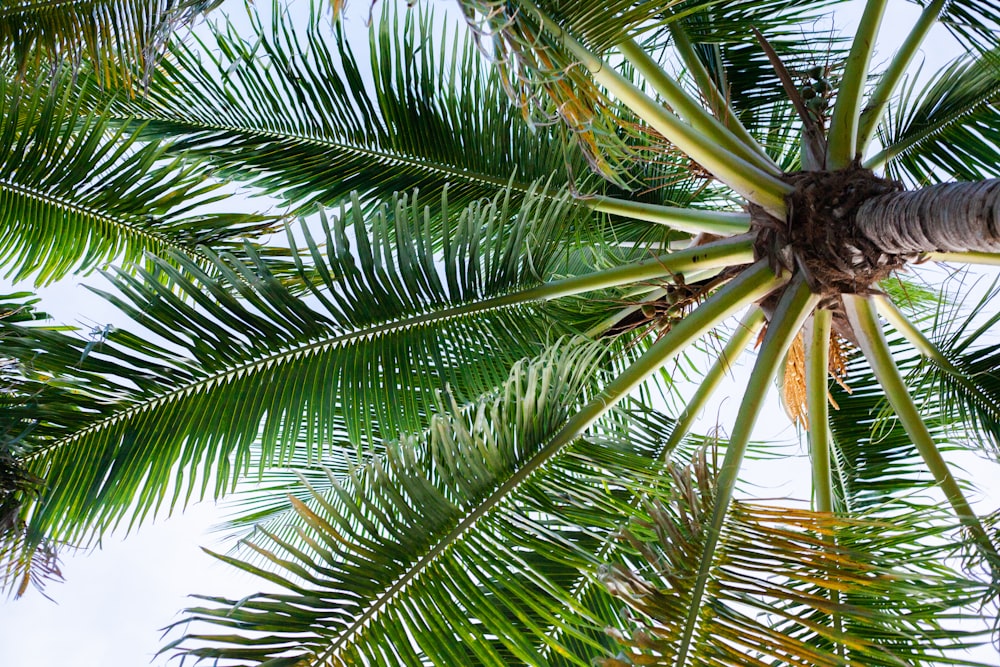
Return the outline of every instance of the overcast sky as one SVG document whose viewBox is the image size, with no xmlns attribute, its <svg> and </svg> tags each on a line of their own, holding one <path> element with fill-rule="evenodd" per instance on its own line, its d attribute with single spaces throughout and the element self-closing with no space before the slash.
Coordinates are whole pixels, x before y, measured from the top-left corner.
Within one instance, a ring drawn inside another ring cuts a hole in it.
<svg viewBox="0 0 1000 667">
<path fill-rule="evenodd" d="M 219 519 L 217 511 L 208 503 L 190 508 L 184 516 L 148 525 L 124 541 L 120 535 L 108 539 L 101 550 L 83 557 L 66 558 L 62 564 L 67 583 L 51 585 L 48 590 L 55 603 L 31 592 L 18 602 L 0 601 L 0 667 L 136 667 L 168 664 L 166 656 L 152 660 L 157 649 L 163 644 L 158 629 L 178 619 L 180 610 L 190 602 L 184 597 L 193 591 L 239 598 L 260 589 L 257 581 L 207 557 L 198 546 L 214 542 L 205 532 Z M 115 321 L 114 311 L 84 289 L 78 280 L 43 291 L 43 307 L 65 323 L 88 329 Z M 907 28 L 916 16 L 910 3 L 895 2 L 890 8 L 888 29 Z M 727 425 L 740 397 L 719 401 L 707 411 Z M 932 41 L 929 66 L 947 59 L 948 35 L 940 35 Z M 801 495 L 801 491 L 783 481 L 774 483 L 764 495 Z M 361 18 L 367 11 L 368 1 L 355 0 L 352 25 L 363 31 Z M 975 655 L 987 663 L 996 662 L 997 654 L 989 648 Z M 999 480 L 978 480 L 981 486 L 1000 488 Z M 883 62 L 891 51 L 884 47 L 875 62 Z M 238 13 L 242 3 L 231 0 L 226 5 Z M 792 441 L 794 434 L 788 426 L 782 436 Z M 14 290 L 0 281 L 0 294 Z M 781 414 L 765 421 L 785 420 Z M 298 1 L 299 9 L 309 6 L 307 2 Z"/>
</svg>

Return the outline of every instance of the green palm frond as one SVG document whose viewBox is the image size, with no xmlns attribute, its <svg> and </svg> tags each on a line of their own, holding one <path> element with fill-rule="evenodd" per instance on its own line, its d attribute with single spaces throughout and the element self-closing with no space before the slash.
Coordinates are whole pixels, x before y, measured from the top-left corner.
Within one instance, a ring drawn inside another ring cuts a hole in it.
<svg viewBox="0 0 1000 667">
<path fill-rule="evenodd" d="M 915 299 L 911 322 L 935 348 L 941 359 L 926 358 L 898 333 L 887 339 L 900 372 L 905 376 L 911 396 L 920 409 L 921 416 L 941 450 L 967 449 L 996 458 L 998 429 L 996 370 L 998 346 L 989 339 L 998 317 L 981 317 L 981 306 L 996 294 L 996 289 L 986 291 L 980 306 L 959 317 L 952 286 L 928 303 L 929 296 L 910 286 L 903 293 Z M 834 472 L 842 510 L 924 502 L 934 481 L 914 455 L 917 449 L 889 407 L 884 394 L 867 362 L 859 355 L 853 355 L 847 363 L 844 385 L 830 383 L 830 398 L 835 407 L 830 413 L 830 423 L 836 446 L 838 460 Z"/>
<path fill-rule="evenodd" d="M 22 73 L 29 69 L 39 70 L 49 66 L 61 67 L 69 63 L 78 70 L 86 60 L 102 85 L 131 88 L 134 83 L 145 79 L 175 31 L 219 4 L 223 0 L 48 0 L 42 3 L 35 0 L 7 0 L 0 9 L 0 54 L 12 58 Z"/>
<path fill-rule="evenodd" d="M 427 238 L 423 209 L 401 197 L 391 222 L 383 210 L 369 222 L 371 236 L 346 234 L 349 220 L 362 229 L 359 204 L 321 225 L 330 257 L 325 261 L 314 242 L 307 245 L 318 265 L 310 270 L 324 281 L 303 298 L 272 277 L 263 261 L 231 269 L 219 259 L 214 279 L 189 260 L 176 258 L 184 272 L 163 261 L 142 279 L 119 273 L 116 283 L 125 296 L 107 297 L 155 335 L 113 331 L 97 345 L 63 333 L 5 323 L 5 352 L 80 394 L 73 411 L 50 404 L 44 389 L 37 398 L 49 410 L 64 410 L 39 422 L 21 456 L 26 469 L 50 483 L 43 502 L 30 507 L 33 534 L 74 542 L 90 539 L 127 518 L 135 524 L 148 514 L 206 495 L 210 483 L 220 496 L 248 469 L 251 444 L 260 442 L 265 466 L 279 463 L 299 447 L 318 456 L 335 443 L 376 442 L 424 427 L 441 388 L 449 385 L 460 401 L 496 386 L 516 360 L 532 353 L 566 329 L 540 319 L 531 303 L 539 298 L 526 289 L 541 283 L 561 229 L 554 221 L 568 214 L 566 196 L 554 204 L 536 196 L 528 199 L 520 210 L 510 210 L 506 198 L 444 215 L 443 240 L 436 244 Z M 444 245 L 443 258 L 430 246 Z"/>
<path fill-rule="evenodd" d="M 942 354 L 947 363 L 941 364 L 926 359 L 915 371 L 913 377 L 918 380 L 918 396 L 925 397 L 924 403 L 936 403 L 943 419 L 961 431 L 952 435 L 953 439 L 995 459 L 1000 457 L 1000 344 L 993 343 L 1000 314 L 983 317 L 989 310 L 988 305 L 1000 292 L 995 282 L 964 315 L 956 311 L 958 307 L 946 297 L 941 300 L 933 318 L 924 323 L 924 333 Z M 964 288 L 960 280 L 957 287 Z"/>
<path fill-rule="evenodd" d="M 681 348 L 783 281 L 762 262 L 711 296 L 708 302 L 717 305 L 680 323 L 577 410 L 568 411 L 560 423 L 551 423 L 551 435 L 539 441 L 524 437 L 515 447 L 527 456 L 510 469 L 510 477 L 501 481 L 480 466 L 510 465 L 510 458 L 492 455 L 483 436 L 472 440 L 433 428 L 430 432 L 449 444 L 448 461 L 475 461 L 475 471 L 463 476 L 410 466 L 417 478 L 447 484 L 436 492 L 469 508 L 455 516 L 445 512 L 433 498 L 412 503 L 401 497 L 393 504 L 356 487 L 335 490 L 347 507 L 327 507 L 325 523 L 337 522 L 339 543 L 360 545 L 359 556 L 368 557 L 383 549 L 397 552 L 393 545 L 374 546 L 371 540 L 394 535 L 380 526 L 402 526 L 407 537 L 414 533 L 396 513 L 408 515 L 426 505 L 435 517 L 452 517 L 426 549 L 400 551 L 410 556 L 372 591 L 367 583 L 339 577 L 332 567 L 342 555 L 353 561 L 351 554 L 315 553 L 273 540 L 282 552 L 293 555 L 298 565 L 279 555 L 274 558 L 301 573 L 303 567 L 335 575 L 332 585 L 320 576 L 307 575 L 313 584 L 348 591 L 360 585 L 369 591 L 366 602 L 319 593 L 322 608 L 314 610 L 329 617 L 331 607 L 362 605 L 356 616 L 348 617 L 333 637 L 315 639 L 333 663 L 372 659 L 383 649 L 404 656 L 406 664 L 417 664 L 420 653 L 443 663 L 468 651 L 485 664 L 509 664 L 512 659 L 538 665 L 548 648 L 575 665 L 581 658 L 562 649 L 561 637 L 568 635 L 599 649 L 603 640 L 588 639 L 588 631 L 607 609 L 595 617 L 559 589 L 547 574 L 555 567 L 561 579 L 592 557 L 596 538 L 617 524 L 616 498 L 628 503 L 632 496 L 620 488 L 619 478 L 658 476 L 648 457 L 629 454 L 630 440 L 625 440 L 626 457 L 605 468 L 602 463 L 615 452 L 605 443 L 577 457 L 580 437 L 630 391 L 640 386 Z M 520 389 L 549 391 L 560 383 L 523 380 L 515 373 L 501 400 L 534 413 L 538 398 L 525 398 Z M 509 430 L 513 415 L 479 406 L 470 433 L 501 431 L 493 416 Z M 458 633 L 437 633 L 424 605 L 437 602 L 442 594 L 450 600 L 447 625 Z M 217 643 L 235 644 L 232 649 L 187 647 L 195 654 L 239 657 L 241 649 L 259 639 L 237 637 Z M 258 642 L 258 657 L 277 658 L 289 646 L 284 637 L 276 636 Z M 320 628 L 300 626 L 294 619 L 289 627 L 292 642 L 307 645 Z M 203 608 L 192 613 L 226 623 L 233 613 L 248 609 L 246 600 L 238 610 Z M 517 550 L 546 555 L 544 571 L 526 567 L 532 556 L 519 557 Z M 391 474 L 385 484 L 395 495 L 411 481 Z M 606 526 L 596 534 L 581 523 L 584 513 L 590 513 L 595 526 Z M 469 626 L 490 625 L 464 645 Z M 388 628 L 390 648 L 379 648 L 379 640 L 387 637 L 376 628 Z M 435 530 L 433 522 L 417 517 L 422 530 Z M 567 498 L 566 517 L 555 499 Z M 530 643 L 531 636 L 542 636 L 541 647 Z M 315 600 L 314 591 L 298 591 Z M 526 581 L 513 578 L 525 570 Z M 415 645 L 401 638 L 419 637 Z M 535 421 L 550 424 L 541 413 Z M 448 492 L 453 484 L 464 491 Z M 576 588 L 577 573 L 570 576 Z M 237 623 L 250 621 L 252 613 Z M 499 534 L 483 534 L 496 528 Z"/>
<path fill-rule="evenodd" d="M 933 488 L 934 481 L 922 463 L 910 438 L 891 410 L 871 368 L 860 354 L 855 354 L 848 360 L 844 382 L 846 387 L 831 382 L 830 391 L 831 402 L 830 422 L 835 448 L 834 485 L 839 509 L 861 511 L 889 504 L 891 500 L 907 502 L 914 496 Z M 900 336 L 889 338 L 890 345 L 897 351 L 896 360 L 901 371 L 911 377 L 921 365 L 920 357 Z M 932 409 L 925 414 L 927 424 L 941 445 L 946 446 L 955 424 L 925 400 L 922 405 Z"/>
<path fill-rule="evenodd" d="M 266 469 L 259 478 L 242 483 L 224 502 L 230 517 L 216 529 L 235 537 L 250 537 L 255 531 L 262 531 L 287 543 L 302 547 L 302 522 L 296 511 L 297 503 L 306 503 L 317 494 L 325 496 L 333 493 L 335 485 L 344 481 L 352 468 L 358 465 L 358 453 L 346 445 L 320 459 L 300 451 L 294 452 L 290 460 L 279 466 Z M 664 450 L 675 421 L 639 399 L 626 399 L 622 407 L 594 426 L 590 439 L 620 449 L 626 440 L 651 456 L 665 460 L 668 452 Z M 673 458 L 688 459 L 696 448 L 705 444 L 705 438 L 695 436 L 684 439 L 671 454 Z M 258 566 L 268 566 L 253 551 L 243 548 L 237 543 L 231 552 Z M 385 455 L 381 442 L 365 450 L 362 460 L 366 463 L 374 456 Z M 458 411 L 467 416 L 479 403 L 471 402 L 458 406 Z M 424 428 L 421 437 L 431 437 L 434 428 Z M 493 400 L 497 392 L 489 391 L 484 399 Z M 621 363 L 620 357 L 614 355 L 613 367 Z M 259 461 L 260 454 L 256 454 L 254 461 Z"/>
<path fill-rule="evenodd" d="M 748 3 L 709 3 L 685 2 L 676 6 L 677 22 L 693 45 L 699 58 L 737 116 L 757 136 L 776 125 L 767 117 L 784 106 L 784 113 L 791 113 L 790 103 L 770 62 L 748 26 L 753 26 L 765 36 L 793 76 L 802 77 L 813 67 L 820 66 L 835 77 L 842 68 L 848 51 L 844 43 L 823 21 L 817 21 L 819 10 L 831 3 L 798 3 L 776 2 Z"/>
<path fill-rule="evenodd" d="M 588 2 L 538 2 L 538 8 L 596 54 L 605 55 L 627 36 L 653 32 L 646 50 L 654 52 L 664 45 L 661 28 L 674 23 L 681 25 L 716 75 L 716 82 L 738 113 L 746 112 L 761 95 L 771 103 L 786 101 L 769 65 L 747 25 L 777 37 L 781 53 L 795 65 L 810 58 L 809 51 L 815 51 L 814 40 L 826 40 L 826 35 L 811 26 L 819 11 L 830 6 L 831 2 L 789 2 L 785 0 L 719 3 L 697 0 L 670 4 L 669 8 L 632 2 L 628 9 Z M 548 99 L 567 108 L 559 110 L 563 121 L 579 129 L 582 139 L 611 152 L 604 156 L 608 164 L 597 163 L 605 170 L 627 159 L 627 151 L 614 143 L 615 129 L 599 116 L 611 109 L 603 92 L 590 81 L 579 65 L 539 28 L 531 3 L 509 3 L 504 7 L 488 1 L 463 3 L 474 27 L 494 38 L 489 48 L 496 49 L 495 59 L 520 105 L 532 105 L 544 115 Z M 830 46 L 830 59 L 837 60 L 836 48 Z"/>
<path fill-rule="evenodd" d="M 219 199 L 221 183 L 209 179 L 204 171 L 167 157 L 163 144 L 138 142 L 130 126 L 113 129 L 101 111 L 85 112 L 68 78 L 53 88 L 6 81 L 0 83 L 0 266 L 7 271 L 6 277 L 16 281 L 31 277 L 39 284 L 48 284 L 74 271 L 85 272 L 116 259 L 126 265 L 140 261 L 145 252 L 161 256 L 171 251 L 200 256 L 199 246 L 238 250 L 243 239 L 259 235 L 273 224 L 273 218 L 255 214 L 204 213 L 200 208 Z"/>
<path fill-rule="evenodd" d="M 372 32 L 371 66 L 359 63 L 340 26 L 331 34 L 320 6 L 305 30 L 297 29 L 282 11 L 275 16 L 270 31 L 251 8 L 252 35 L 229 24 L 217 25 L 211 42 L 198 49 L 178 43 L 151 82 L 148 96 L 141 100 L 118 100 L 117 116 L 145 123 L 145 135 L 178 139 L 176 150 L 211 161 L 222 174 L 247 180 L 299 208 L 334 204 L 356 190 L 363 198 L 416 189 L 435 200 L 447 182 L 456 205 L 498 193 L 510 183 L 523 192 L 537 179 L 551 179 L 558 188 L 574 177 L 587 180 L 587 166 L 563 153 L 553 127 L 526 127 L 506 98 L 495 76 L 483 70 L 471 40 L 452 36 L 432 16 L 410 11 L 399 17 L 390 11 Z"/>
<path fill-rule="evenodd" d="M 263 530 L 247 539 L 244 558 L 218 557 L 285 590 L 236 600 L 205 597 L 206 605 L 188 610 L 188 618 L 175 625 L 187 633 L 169 646 L 201 658 L 273 660 L 305 665 L 364 663 L 392 657 L 397 664 L 451 664 L 460 659 L 471 665 L 545 664 L 586 666 L 609 645 L 602 626 L 614 620 L 614 602 L 598 587 L 586 586 L 581 569 L 593 575 L 623 508 L 633 499 L 625 480 L 640 488 L 655 483 L 670 421 L 647 411 L 615 411 L 597 423 L 589 436 L 575 441 L 530 476 L 521 472 L 564 423 L 594 375 L 595 346 L 578 342 L 550 349 L 534 361 L 518 365 L 500 391 L 469 406 L 454 405 L 436 416 L 424 437 L 393 444 L 371 462 L 310 489 L 308 501 L 292 501 L 297 515 L 284 534 Z M 210 626 L 236 632 L 220 636 Z M 275 614 L 282 607 L 302 612 Z"/>
<path fill-rule="evenodd" d="M 27 535 L 26 526 L 21 517 L 25 497 L 37 498 L 45 484 L 43 480 L 27 472 L 18 460 L 23 448 L 23 443 L 30 435 L 40 416 L 34 396 L 43 384 L 36 378 L 24 377 L 17 359 L 10 358 L 0 352 L 0 564 L 0 590 L 9 590 L 18 598 L 31 585 L 44 593 L 46 582 L 62 579 L 57 551 L 48 541 L 44 541 L 34 549 L 32 557 L 26 562 L 20 562 L 19 556 L 24 549 Z M 45 314 L 37 310 L 39 299 L 29 292 L 0 295 L 0 320 L 10 323 L 24 323 L 47 318 Z M 70 396 L 63 398 L 70 404 Z"/>
<path fill-rule="evenodd" d="M 613 22 L 615 14 L 602 6 L 598 11 L 592 4 L 564 3 L 546 3 L 542 11 L 529 3 L 476 2 L 462 2 L 468 22 L 488 55 L 493 61 L 512 100 L 532 123 L 547 125 L 555 123 L 565 128 L 572 143 L 587 159 L 592 169 L 617 186 L 627 188 L 635 186 L 635 177 L 629 172 L 636 155 L 623 135 L 648 136 L 656 134 L 644 126 L 627 126 L 618 116 L 616 104 L 578 61 L 560 42 L 560 38 L 544 22 L 568 18 L 559 11 L 588 15 L 591 22 L 572 24 L 575 30 L 586 32 L 588 24 L 596 26 L 598 20 Z M 661 152 L 674 152 L 667 143 L 660 139 Z M 573 37 L 582 38 L 580 32 L 574 32 Z"/>
<path fill-rule="evenodd" d="M 711 570 L 707 598 L 697 617 L 696 652 L 685 665 L 885 665 L 969 664 L 957 651 L 985 640 L 985 617 L 980 628 L 958 630 L 949 626 L 960 608 L 990 596 L 990 586 L 953 570 L 942 562 L 961 552 L 933 512 L 896 514 L 891 521 L 863 515 L 851 517 L 735 501 L 729 508 Z M 632 665 L 675 665 L 678 640 L 687 617 L 692 580 L 699 566 L 708 516 L 714 511 L 716 471 L 703 452 L 690 467 L 673 465 L 622 536 L 632 549 L 632 558 L 604 568 L 603 583 L 631 609 L 624 628 L 608 630 L 624 650 L 597 663 L 606 667 L 626 667 Z"/>
<path fill-rule="evenodd" d="M 968 54 L 960 57 L 922 86 L 916 80 L 903 90 L 900 101 L 879 129 L 879 139 L 885 148 L 867 162 L 873 165 L 885 165 L 887 174 L 893 178 L 923 185 L 953 178 L 960 180 L 979 180 L 997 177 L 1000 173 L 997 168 L 995 156 L 1000 143 L 1000 126 L 998 108 L 1000 101 L 1000 50 L 996 49 L 983 54 Z"/>
<path fill-rule="evenodd" d="M 747 25 L 753 24 L 762 30 L 797 22 L 814 20 L 817 13 L 836 4 L 838 0 L 732 0 L 721 4 L 713 0 L 681 0 L 677 2 L 624 1 L 604 2 L 597 0 L 540 0 L 536 5 L 562 24 L 573 26 L 574 34 L 587 46 L 600 53 L 610 50 L 627 35 L 636 35 L 662 28 L 673 21 L 699 15 L 712 16 L 712 23 L 703 23 L 699 36 L 711 38 L 705 41 L 748 37 Z M 462 0 L 466 10 L 486 14 L 499 9 L 500 2 L 469 2 Z"/>
<path fill-rule="evenodd" d="M 945 5 L 940 21 L 963 45 L 970 46 L 981 51 L 988 51 L 998 46 L 998 34 L 1000 34 L 1000 12 L 993 0 L 953 0 Z M 925 0 L 916 0 L 922 5 L 927 4 Z"/>
<path fill-rule="evenodd" d="M 550 509 L 553 504 L 579 504 L 573 492 L 595 493 L 577 479 L 557 497 L 519 492 L 473 522 L 477 506 L 515 476 L 547 440 L 559 430 L 591 380 L 598 347 L 578 344 L 554 348 L 534 362 L 519 364 L 498 394 L 462 411 L 455 405 L 434 417 L 426 439 L 403 438 L 370 463 L 360 467 L 306 504 L 295 502 L 305 546 L 301 548 L 265 532 L 251 538 L 248 546 L 272 562 L 278 575 L 227 557 L 219 558 L 259 575 L 287 590 L 281 593 L 256 595 L 239 602 L 206 597 L 211 605 L 188 610 L 189 618 L 258 636 L 187 634 L 172 645 L 198 657 L 268 660 L 286 659 L 293 664 L 349 664 L 394 657 L 397 664 L 419 664 L 422 655 L 469 664 L 508 664 L 512 659 L 537 664 L 538 649 L 524 625 L 560 623 L 563 601 L 552 598 L 551 568 L 562 569 L 556 560 L 528 569 L 520 554 L 545 553 L 538 543 L 568 547 L 575 541 L 593 541 L 585 532 L 562 536 Z M 273 611 L 287 604 L 295 607 L 297 613 L 276 615 Z M 552 483 L 547 474 L 534 479 L 545 487 Z M 571 552 L 560 558 L 580 558 Z"/>
</svg>

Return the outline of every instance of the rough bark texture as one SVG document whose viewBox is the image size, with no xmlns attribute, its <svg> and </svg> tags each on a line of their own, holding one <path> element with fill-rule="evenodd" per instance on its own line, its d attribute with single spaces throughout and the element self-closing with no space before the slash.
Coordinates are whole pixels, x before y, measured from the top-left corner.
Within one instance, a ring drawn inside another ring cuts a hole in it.
<svg viewBox="0 0 1000 667">
<path fill-rule="evenodd" d="M 930 186 L 919 190 L 893 193 L 875 197 L 865 202 L 857 211 L 856 224 L 859 230 L 885 253 L 895 255 L 937 251 L 954 252 L 970 251 L 989 252 L 1000 252 L 1000 178 L 970 183 L 952 183 Z"/>
</svg>

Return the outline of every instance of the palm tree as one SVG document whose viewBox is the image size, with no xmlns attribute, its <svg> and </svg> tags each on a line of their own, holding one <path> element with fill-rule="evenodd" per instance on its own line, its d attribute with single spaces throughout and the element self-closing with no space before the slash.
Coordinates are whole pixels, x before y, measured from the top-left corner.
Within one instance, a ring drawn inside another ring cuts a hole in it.
<svg viewBox="0 0 1000 667">
<path fill-rule="evenodd" d="M 4 506 L 15 506 L 0 545 L 12 585 L 23 589 L 56 547 L 92 547 L 104 535 L 207 496 L 232 498 L 240 547 L 220 558 L 282 589 L 237 600 L 205 597 L 167 649 L 228 664 L 607 664 L 968 665 L 955 650 L 981 641 L 981 631 L 954 625 L 959 615 L 986 615 L 996 599 L 997 538 L 993 522 L 975 512 L 948 459 L 950 450 L 973 451 L 995 465 L 1000 441 L 1000 388 L 990 290 L 968 318 L 948 309 L 949 299 L 900 276 L 922 261 L 997 263 L 1000 121 L 996 9 L 986 0 L 927 2 L 910 34 L 881 74 L 869 67 L 886 2 L 869 0 L 852 40 L 828 39 L 815 21 L 828 2 L 517 2 L 461 2 L 472 37 L 454 37 L 427 13 L 387 13 L 372 31 L 371 68 L 361 67 L 339 25 L 327 31 L 320 10 L 304 25 L 278 9 L 247 38 L 225 22 L 203 43 L 172 43 L 142 97 L 113 91 L 81 70 L 50 92 L 21 74 L 6 84 L 4 171 L 40 179 L 16 157 L 33 146 L 54 172 L 111 187 L 99 204 L 125 202 L 131 217 L 169 190 L 150 224 L 202 214 L 185 191 L 228 177 L 279 199 L 293 216 L 282 246 L 231 242 L 264 219 L 221 221 L 212 246 L 196 236 L 148 248 L 145 264 L 115 267 L 107 298 L 137 325 L 84 338 L 10 317 L 1 320 L 4 356 L 13 361 L 4 453 L 17 474 Z M 777 380 L 788 412 L 809 442 L 812 505 L 791 507 L 739 499 L 743 458 L 775 455 L 773 446 L 750 441 L 768 389 Z M 18 275 L 45 281 L 117 256 L 121 247 L 73 255 L 71 237 L 109 245 L 125 233 L 94 231 L 97 204 L 84 206 L 72 234 L 47 233 L 41 252 L 26 230 L 52 223 L 26 204 L 5 228 L 0 257 Z M 695 420 L 740 354 L 760 343 L 728 440 L 693 435 Z M 915 54 L 937 22 L 948 27 L 969 52 L 935 76 L 905 79 Z M 108 176 L 86 172 L 88 149 L 104 156 Z"/>
</svg>

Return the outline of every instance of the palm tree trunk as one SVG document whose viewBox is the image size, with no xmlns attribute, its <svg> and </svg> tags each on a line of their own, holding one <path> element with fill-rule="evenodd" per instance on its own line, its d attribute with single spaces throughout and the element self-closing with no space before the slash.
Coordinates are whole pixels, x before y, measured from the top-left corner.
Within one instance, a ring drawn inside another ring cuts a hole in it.
<svg viewBox="0 0 1000 667">
<path fill-rule="evenodd" d="M 973 251 L 988 252 L 1000 252 L 1000 179 L 989 179 L 984 181 L 940 184 L 913 191 L 898 192 L 875 197 L 867 201 L 858 209 L 856 223 L 859 230 L 885 253 L 900 255 L 934 251 L 957 252 Z"/>
</svg>

